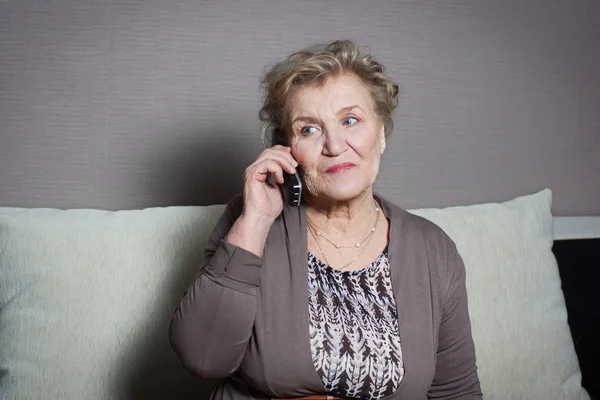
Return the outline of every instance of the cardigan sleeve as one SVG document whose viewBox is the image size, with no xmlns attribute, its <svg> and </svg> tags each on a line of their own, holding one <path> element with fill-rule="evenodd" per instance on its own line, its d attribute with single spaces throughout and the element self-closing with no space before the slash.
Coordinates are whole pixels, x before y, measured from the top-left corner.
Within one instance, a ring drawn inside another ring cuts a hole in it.
<svg viewBox="0 0 600 400">
<path fill-rule="evenodd" d="M 243 358 L 253 327 L 257 304 L 256 296 L 262 259 L 251 252 L 223 240 L 241 212 L 241 196 L 237 196 L 230 201 L 212 233 L 204 252 L 204 256 L 197 275 L 186 291 L 169 324 L 169 339 L 173 349 L 185 368 L 194 374 L 204 378 L 215 379 L 226 377 L 234 373 L 238 368 Z"/>
<path fill-rule="evenodd" d="M 468 311 L 468 305 L 465 281 L 466 275 L 464 263 L 453 241 L 448 238 L 446 250 L 449 285 L 440 323 L 435 374 L 432 384 L 428 392 L 428 399 L 463 399 L 467 400 L 483 399 L 477 372 L 475 349 L 471 333 L 471 326 Z"/>
</svg>

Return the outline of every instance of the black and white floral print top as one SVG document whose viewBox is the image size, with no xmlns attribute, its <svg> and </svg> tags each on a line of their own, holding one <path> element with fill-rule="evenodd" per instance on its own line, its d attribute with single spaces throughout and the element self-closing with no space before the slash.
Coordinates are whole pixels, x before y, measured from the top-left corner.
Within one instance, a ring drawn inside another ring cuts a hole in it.
<svg viewBox="0 0 600 400">
<path fill-rule="evenodd" d="M 340 271 L 330 267 L 309 252 L 308 256 L 310 339 L 313 362 L 326 390 L 332 394 L 363 399 L 379 399 L 396 391 L 404 375 L 404 370 L 398 325 L 397 310 L 391 283 L 390 267 L 386 248 L 375 261 L 362 269 L 354 271 Z"/>
</svg>

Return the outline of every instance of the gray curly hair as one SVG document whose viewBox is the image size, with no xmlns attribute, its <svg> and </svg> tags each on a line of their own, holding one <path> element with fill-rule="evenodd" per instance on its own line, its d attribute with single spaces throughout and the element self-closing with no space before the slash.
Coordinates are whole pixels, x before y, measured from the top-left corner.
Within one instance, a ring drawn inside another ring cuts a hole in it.
<svg viewBox="0 0 600 400">
<path fill-rule="evenodd" d="M 322 85 L 329 76 L 347 73 L 353 73 L 365 83 L 370 92 L 375 105 L 375 112 L 383 119 L 386 137 L 393 131 L 392 112 L 398 104 L 399 87 L 393 80 L 384 73 L 384 66 L 372 58 L 367 47 L 364 52 L 354 43 L 348 40 L 337 40 L 326 45 L 322 44 L 294 53 L 273 66 L 265 75 L 261 82 L 261 87 L 264 94 L 264 100 L 263 105 L 259 112 L 259 117 L 262 122 L 261 136 L 265 146 L 278 142 L 286 142 L 284 127 L 286 116 L 286 105 L 291 92 L 297 87 L 314 84 Z"/>
</svg>

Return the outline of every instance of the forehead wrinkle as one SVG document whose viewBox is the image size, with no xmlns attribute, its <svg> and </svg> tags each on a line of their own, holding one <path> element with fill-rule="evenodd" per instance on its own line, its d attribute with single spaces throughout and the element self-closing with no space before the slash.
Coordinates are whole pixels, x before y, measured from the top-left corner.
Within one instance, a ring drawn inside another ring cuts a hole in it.
<svg viewBox="0 0 600 400">
<path fill-rule="evenodd" d="M 335 119 L 340 112 L 345 108 L 352 106 L 358 106 L 365 114 L 372 114 L 369 109 L 374 108 L 373 101 L 370 94 L 360 79 L 354 76 L 348 75 L 349 76 L 333 77 L 327 80 L 324 84 L 296 88 L 292 94 L 290 101 L 292 107 L 290 111 L 288 120 L 290 124 L 299 117 L 311 117 L 318 120 L 331 119 Z M 329 118 L 323 118 L 326 114 Z"/>
</svg>

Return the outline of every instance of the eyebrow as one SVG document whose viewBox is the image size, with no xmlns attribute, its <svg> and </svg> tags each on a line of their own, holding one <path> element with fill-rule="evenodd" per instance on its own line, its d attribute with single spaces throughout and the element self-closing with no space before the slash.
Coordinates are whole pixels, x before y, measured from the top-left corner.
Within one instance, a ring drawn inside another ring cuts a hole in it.
<svg viewBox="0 0 600 400">
<path fill-rule="evenodd" d="M 307 116 L 299 116 L 295 118 L 294 118 L 292 122 L 292 126 L 296 121 L 308 122 L 306 123 L 318 122 L 318 119 L 313 117 Z M 358 105 L 353 105 L 345 107 L 344 107 L 339 110 L 336 114 L 338 116 L 345 113 L 357 108 L 364 112 L 364 110 Z"/>
</svg>

